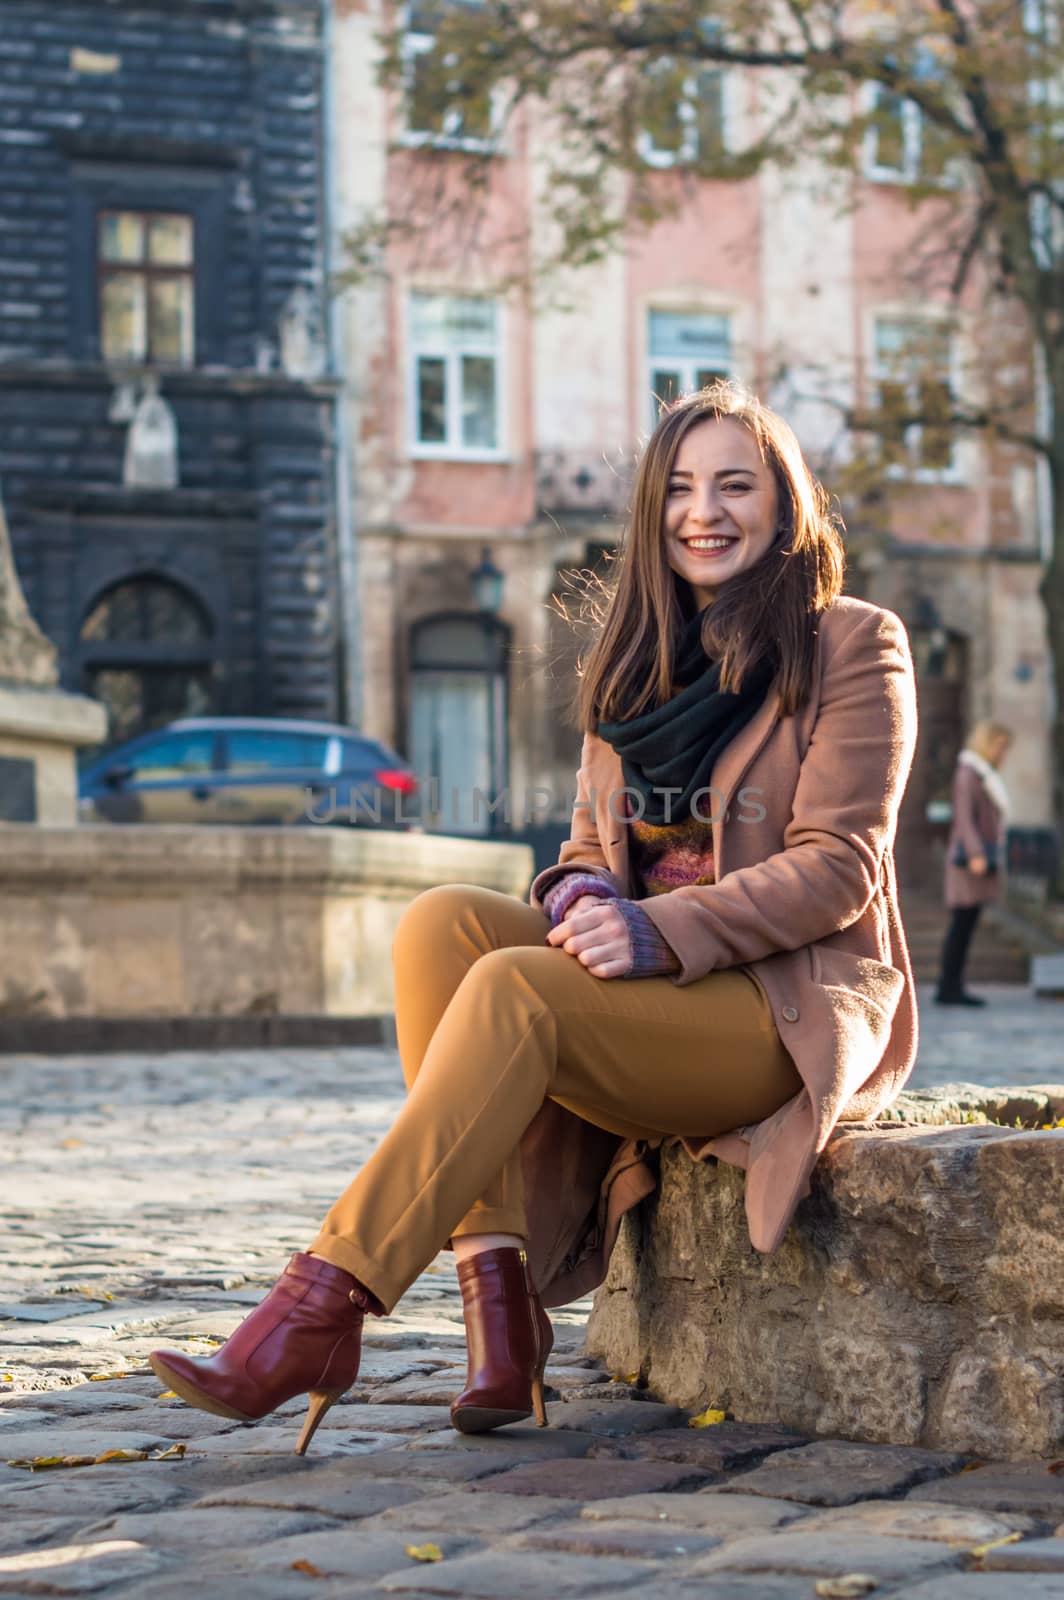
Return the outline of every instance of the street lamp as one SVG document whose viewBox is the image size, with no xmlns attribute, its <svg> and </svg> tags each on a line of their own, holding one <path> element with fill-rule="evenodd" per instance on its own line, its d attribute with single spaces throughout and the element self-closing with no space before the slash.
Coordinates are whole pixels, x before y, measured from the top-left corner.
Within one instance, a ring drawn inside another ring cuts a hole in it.
<svg viewBox="0 0 1064 1600">
<path fill-rule="evenodd" d="M 504 580 L 504 574 L 492 562 L 489 546 L 483 546 L 480 563 L 470 574 L 470 582 L 474 602 L 478 611 L 487 615 L 497 615 L 501 604 Z"/>
<path fill-rule="evenodd" d="M 927 678 L 940 678 L 945 675 L 948 662 L 949 634 L 943 623 L 934 599 L 925 592 L 917 596 L 915 608 L 917 626 L 927 634 L 928 652 L 924 668 Z"/>
</svg>

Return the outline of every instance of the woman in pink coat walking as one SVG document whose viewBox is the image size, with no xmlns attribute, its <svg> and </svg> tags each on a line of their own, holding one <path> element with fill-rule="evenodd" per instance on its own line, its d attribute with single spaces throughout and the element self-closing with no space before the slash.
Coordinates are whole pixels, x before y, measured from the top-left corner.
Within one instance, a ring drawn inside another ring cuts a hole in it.
<svg viewBox="0 0 1064 1600">
<path fill-rule="evenodd" d="M 935 1002 L 941 1005 L 983 1006 L 987 1001 L 964 990 L 963 971 L 971 940 L 983 905 L 1000 898 L 1004 878 L 1006 830 L 1009 808 L 1008 792 L 997 770 L 1013 741 L 1010 729 L 992 720 L 975 723 L 955 768 L 952 795 L 952 823 L 947 847 L 943 897 L 952 914 L 942 947 L 940 974 Z"/>
</svg>

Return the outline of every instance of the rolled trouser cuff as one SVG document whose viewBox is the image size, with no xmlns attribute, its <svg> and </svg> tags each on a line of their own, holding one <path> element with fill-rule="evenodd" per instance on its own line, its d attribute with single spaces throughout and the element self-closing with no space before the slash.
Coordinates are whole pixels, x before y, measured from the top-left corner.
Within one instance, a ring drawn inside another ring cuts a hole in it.
<svg viewBox="0 0 1064 1600">
<path fill-rule="evenodd" d="M 390 1314 L 407 1285 L 397 1286 L 389 1282 L 386 1275 L 358 1246 L 333 1234 L 322 1233 L 307 1248 L 308 1253 L 319 1256 L 357 1278 L 360 1284 L 371 1292 L 383 1307 L 383 1314 Z"/>
<path fill-rule="evenodd" d="M 483 1207 L 470 1212 L 452 1231 L 451 1239 L 486 1233 L 510 1234 L 523 1238 L 528 1236 L 527 1218 L 523 1210 Z"/>
</svg>

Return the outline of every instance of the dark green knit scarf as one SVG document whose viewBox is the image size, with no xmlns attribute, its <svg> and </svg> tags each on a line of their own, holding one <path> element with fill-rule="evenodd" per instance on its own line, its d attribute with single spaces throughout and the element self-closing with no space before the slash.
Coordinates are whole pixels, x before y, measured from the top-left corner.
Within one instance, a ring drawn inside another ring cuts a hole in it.
<svg viewBox="0 0 1064 1600">
<path fill-rule="evenodd" d="M 763 656 L 746 676 L 739 694 L 720 691 L 721 662 L 709 660 L 700 641 L 704 609 L 685 623 L 675 655 L 674 681 L 685 686 L 667 702 L 632 718 L 598 723 L 597 734 L 612 746 L 620 757 L 626 786 L 643 797 L 642 820 L 655 825 L 680 822 L 691 816 L 692 799 L 700 789 L 708 789 L 711 771 L 720 754 L 759 709 L 777 672 L 772 656 Z M 704 793 L 696 798 L 697 815 L 708 821 L 724 797 Z"/>
</svg>

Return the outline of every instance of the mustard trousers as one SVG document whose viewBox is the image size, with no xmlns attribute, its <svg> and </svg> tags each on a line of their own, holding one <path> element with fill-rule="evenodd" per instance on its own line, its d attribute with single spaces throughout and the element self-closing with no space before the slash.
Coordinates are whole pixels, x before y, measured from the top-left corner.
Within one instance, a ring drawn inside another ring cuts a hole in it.
<svg viewBox="0 0 1064 1600">
<path fill-rule="evenodd" d="M 713 1135 L 769 1116 L 802 1088 L 800 1077 L 776 1030 L 766 994 L 745 966 L 721 970 L 681 987 L 666 977 L 603 979 L 593 976 L 572 953 L 544 943 L 551 924 L 544 912 L 504 894 L 473 885 L 438 885 L 419 894 L 402 915 L 393 944 L 397 1040 L 409 1098 L 375 1153 L 329 1211 L 310 1250 L 358 1277 L 388 1310 L 453 1236 L 498 1231 L 528 1237 L 518 1143 L 546 1097 L 588 1121 L 625 1137 L 652 1138 L 684 1133 Z"/>
</svg>

